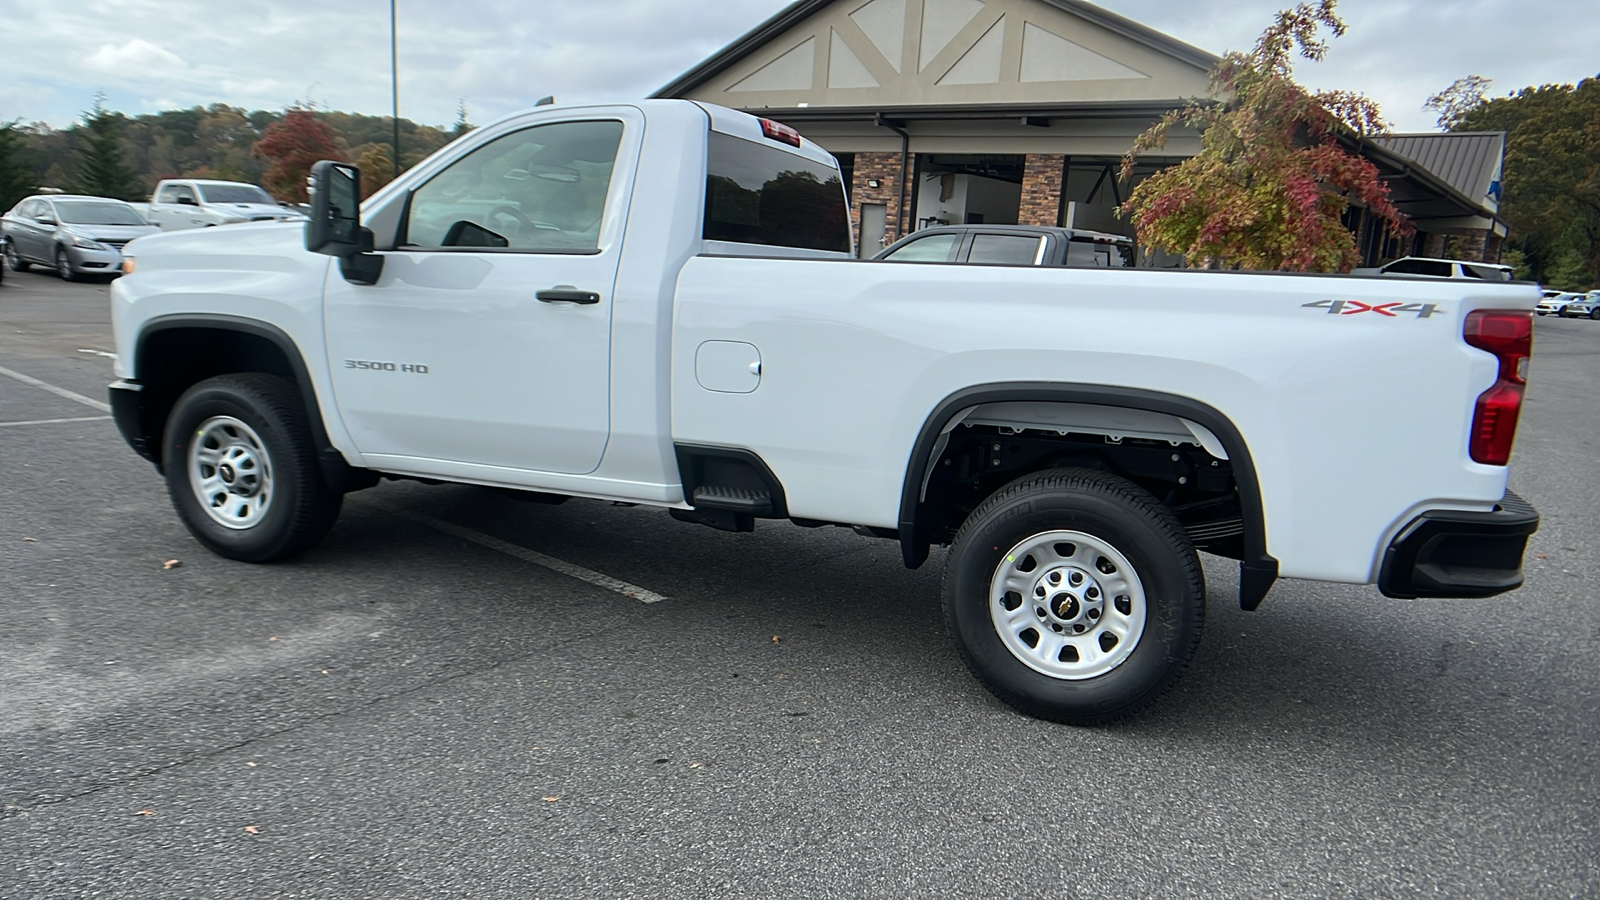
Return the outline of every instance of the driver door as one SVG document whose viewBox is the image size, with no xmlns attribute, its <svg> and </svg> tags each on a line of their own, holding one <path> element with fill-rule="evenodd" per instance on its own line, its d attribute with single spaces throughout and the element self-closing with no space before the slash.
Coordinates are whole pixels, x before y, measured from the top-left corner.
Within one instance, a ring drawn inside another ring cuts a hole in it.
<svg viewBox="0 0 1600 900">
<path fill-rule="evenodd" d="M 581 474 L 597 469 L 609 437 L 610 343 L 613 295 L 643 119 L 636 110 L 624 108 L 570 119 L 535 116 L 535 124 L 512 124 L 423 181 L 409 196 L 397 248 L 387 252 L 381 277 L 375 286 L 354 285 L 331 271 L 324 301 L 330 367 L 341 416 L 359 450 L 374 468 L 462 476 L 461 464 L 487 468 L 476 473 L 487 480 L 519 482 L 513 470 Z"/>
</svg>

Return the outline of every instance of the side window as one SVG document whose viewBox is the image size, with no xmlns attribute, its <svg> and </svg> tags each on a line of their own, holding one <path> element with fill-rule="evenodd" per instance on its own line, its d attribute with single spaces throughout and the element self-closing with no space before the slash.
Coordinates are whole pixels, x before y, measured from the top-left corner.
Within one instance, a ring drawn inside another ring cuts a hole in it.
<svg viewBox="0 0 1600 900">
<path fill-rule="evenodd" d="M 428 249 L 462 247 L 554 252 L 592 252 L 598 249 L 601 221 L 624 127 L 619 121 L 586 121 L 535 126 L 506 135 L 481 146 L 430 179 L 412 194 L 401 247 Z"/>
<path fill-rule="evenodd" d="M 59 221 L 55 211 L 51 204 L 43 200 L 36 200 L 34 203 L 34 211 L 32 217 L 36 220 L 42 221 L 46 220 L 53 221 Z"/>
<path fill-rule="evenodd" d="M 198 205 L 197 195 L 192 187 L 188 185 L 176 185 L 174 188 L 174 198 L 173 202 L 182 202 L 186 200 L 194 205 Z"/>
<path fill-rule="evenodd" d="M 1043 238 L 1034 236 L 985 234 L 976 234 L 973 238 L 967 262 L 1010 265 L 1034 265 Z"/>
<path fill-rule="evenodd" d="M 1384 269 L 1385 273 L 1420 275 L 1439 277 L 1450 277 L 1452 273 L 1451 264 L 1447 262 L 1419 259 L 1399 260 Z"/>
<path fill-rule="evenodd" d="M 169 184 L 161 188 L 156 199 L 157 203 L 176 203 L 179 185 Z"/>
<path fill-rule="evenodd" d="M 38 200 L 30 200 L 23 204 L 18 210 L 18 215 L 22 217 L 36 220 L 43 210 L 43 202 Z"/>
<path fill-rule="evenodd" d="M 959 241 L 959 234 L 939 234 L 911 241 L 883 259 L 899 262 L 945 262 L 950 260 Z"/>
</svg>

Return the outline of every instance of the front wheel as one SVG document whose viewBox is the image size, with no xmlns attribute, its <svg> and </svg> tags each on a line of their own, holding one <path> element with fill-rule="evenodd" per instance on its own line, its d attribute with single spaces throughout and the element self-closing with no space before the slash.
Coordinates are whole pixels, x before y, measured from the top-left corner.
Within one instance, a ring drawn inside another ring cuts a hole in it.
<svg viewBox="0 0 1600 900">
<path fill-rule="evenodd" d="M 55 256 L 56 269 L 60 278 L 66 281 L 77 281 L 77 274 L 73 268 L 67 252 L 65 248 L 58 247 Z"/>
<path fill-rule="evenodd" d="M 1027 476 L 996 492 L 970 515 L 951 547 L 944 576 L 943 601 L 948 626 L 967 667 L 997 697 L 1028 715 L 1069 724 L 1103 724 L 1129 716 L 1153 702 L 1176 681 L 1197 649 L 1204 618 L 1204 581 L 1198 558 L 1181 525 L 1152 495 L 1125 479 L 1092 469 L 1058 469 Z"/>
<path fill-rule="evenodd" d="M 318 466 L 312 434 L 298 391 L 282 378 L 256 373 L 219 376 L 194 385 L 179 398 L 167 421 L 163 460 L 169 495 L 182 521 L 197 540 L 221 556 L 248 562 L 269 562 L 287 558 L 313 547 L 332 528 L 342 504 L 342 495 L 325 485 Z"/>
<path fill-rule="evenodd" d="M 1593 320 L 1600 320 L 1600 306 L 1597 306 L 1590 310 L 1589 317 Z"/>
</svg>

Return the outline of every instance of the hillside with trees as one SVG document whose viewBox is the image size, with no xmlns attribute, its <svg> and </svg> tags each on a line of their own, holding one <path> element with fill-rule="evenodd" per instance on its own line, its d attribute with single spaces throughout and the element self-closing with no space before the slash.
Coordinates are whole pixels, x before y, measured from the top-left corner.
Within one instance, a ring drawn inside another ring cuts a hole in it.
<svg viewBox="0 0 1600 900">
<path fill-rule="evenodd" d="M 262 184 L 281 201 L 303 200 L 305 172 L 316 158 L 333 157 L 363 165 L 364 188 L 375 189 L 392 179 L 392 118 L 294 107 L 280 111 L 250 111 L 222 104 L 131 117 L 106 108 L 102 97 L 70 128 L 55 129 L 45 124 L 0 120 L 0 212 L 9 209 L 22 197 L 45 188 L 145 201 L 158 180 L 175 177 L 212 178 Z M 400 120 L 401 167 L 407 169 L 470 128 L 464 112 L 453 129 Z"/>
<path fill-rule="evenodd" d="M 1526 87 L 1502 97 L 1487 97 L 1490 80 L 1474 75 L 1462 79 L 1429 100 L 1429 107 L 1440 112 L 1440 126 L 1456 132 L 1503 131 L 1507 133 L 1501 214 L 1508 225 L 1506 261 L 1519 263 L 1519 275 L 1562 289 L 1584 289 L 1600 284 L 1600 76 L 1572 84 Z"/>
</svg>

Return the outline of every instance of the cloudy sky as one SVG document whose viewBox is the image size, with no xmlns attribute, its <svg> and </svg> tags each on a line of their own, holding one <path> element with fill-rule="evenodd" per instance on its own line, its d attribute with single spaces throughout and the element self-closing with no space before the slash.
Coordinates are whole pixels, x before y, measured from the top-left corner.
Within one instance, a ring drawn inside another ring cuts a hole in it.
<svg viewBox="0 0 1600 900">
<path fill-rule="evenodd" d="M 103 91 L 110 107 L 133 115 L 220 102 L 249 109 L 280 109 L 300 101 L 335 110 L 387 115 L 390 107 L 389 0 L 81 0 L 53 5 L 32 0 L 0 0 L 0 119 L 68 126 Z M 643 97 L 786 6 L 789 0 L 397 0 L 401 115 L 426 124 L 450 125 L 463 101 L 473 122 L 481 123 L 554 94 L 562 104 Z M 1339 9 L 1351 32 L 1333 44 L 1327 63 L 1301 65 L 1297 74 L 1307 86 L 1360 90 L 1375 98 L 1400 131 L 1432 130 L 1435 117 L 1420 108 L 1426 97 L 1469 73 L 1493 78 L 1496 93 L 1538 83 L 1573 82 L 1600 73 L 1600 22 L 1592 0 L 1342 0 Z M 1290 0 L 1102 0 L 1100 5 L 1214 53 L 1248 48 L 1276 10 L 1291 5 Z"/>
</svg>

